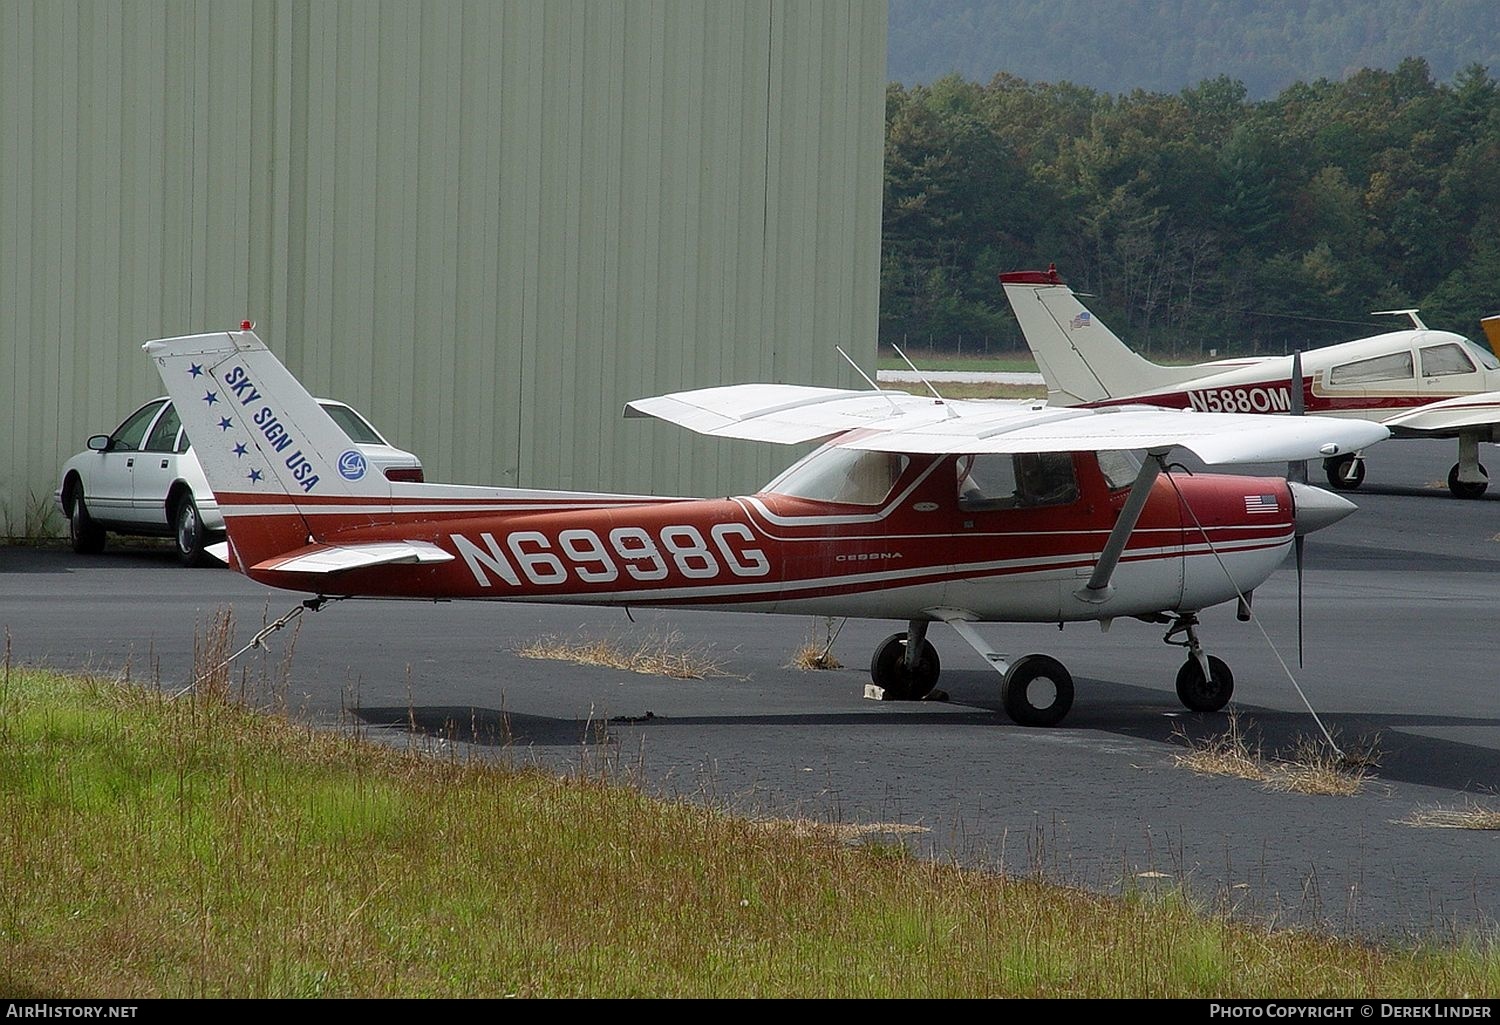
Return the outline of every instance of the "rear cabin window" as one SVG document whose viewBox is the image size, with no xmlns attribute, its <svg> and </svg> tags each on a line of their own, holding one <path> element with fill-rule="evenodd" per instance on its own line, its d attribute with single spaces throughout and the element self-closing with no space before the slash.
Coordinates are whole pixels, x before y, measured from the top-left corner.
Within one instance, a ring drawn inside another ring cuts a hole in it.
<svg viewBox="0 0 1500 1025">
<path fill-rule="evenodd" d="M 1423 348 L 1420 353 L 1422 373 L 1424 377 L 1442 376 L 1474 373 L 1476 369 L 1473 363 L 1460 345 L 1453 343 Z"/>
<path fill-rule="evenodd" d="M 1405 351 L 1353 362 L 1334 367 L 1330 374 L 1329 381 L 1331 385 L 1351 385 L 1383 381 L 1411 379 L 1413 375 L 1413 358 L 1411 352 Z"/>
<path fill-rule="evenodd" d="M 814 453 L 767 486 L 767 492 L 818 501 L 873 506 L 883 504 L 909 463 L 908 457 L 899 454 L 830 447 Z"/>
<path fill-rule="evenodd" d="M 1079 494 L 1072 456 L 1067 453 L 1020 453 L 1016 454 L 982 454 L 960 457 L 957 462 L 959 505 L 963 511 L 985 511 L 1002 509 L 1031 508 L 1066 504 L 1076 500 Z"/>
</svg>

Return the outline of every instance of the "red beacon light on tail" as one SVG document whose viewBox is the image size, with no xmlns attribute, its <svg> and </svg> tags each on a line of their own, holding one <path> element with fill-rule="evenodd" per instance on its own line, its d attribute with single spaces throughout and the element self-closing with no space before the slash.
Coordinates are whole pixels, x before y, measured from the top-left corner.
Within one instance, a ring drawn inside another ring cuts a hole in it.
<svg viewBox="0 0 1500 1025">
<path fill-rule="evenodd" d="M 252 331 L 255 325 L 253 321 L 247 319 L 240 322 L 240 330 L 246 332 Z"/>
</svg>

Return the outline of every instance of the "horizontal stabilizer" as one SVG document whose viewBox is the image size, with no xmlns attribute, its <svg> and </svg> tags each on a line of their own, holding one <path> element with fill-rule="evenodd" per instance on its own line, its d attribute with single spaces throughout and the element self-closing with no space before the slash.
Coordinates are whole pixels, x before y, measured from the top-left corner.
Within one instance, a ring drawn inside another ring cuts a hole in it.
<svg viewBox="0 0 1500 1025">
<path fill-rule="evenodd" d="M 314 544 L 260 563 L 251 568 L 258 571 L 317 574 L 334 574 L 354 569 L 396 564 L 441 563 L 454 560 L 454 556 L 435 545 L 419 541 L 344 544 Z"/>
</svg>

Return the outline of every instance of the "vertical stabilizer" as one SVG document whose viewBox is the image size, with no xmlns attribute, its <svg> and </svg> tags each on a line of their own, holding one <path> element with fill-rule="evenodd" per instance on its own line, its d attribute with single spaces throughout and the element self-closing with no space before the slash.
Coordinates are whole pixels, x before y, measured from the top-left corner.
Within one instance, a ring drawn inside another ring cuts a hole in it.
<svg viewBox="0 0 1500 1025">
<path fill-rule="evenodd" d="M 1150 362 L 1133 352 L 1079 301 L 1053 267 L 1044 272 L 1029 271 L 1004 273 L 998 276 L 1047 385 L 1049 403 L 1066 406 L 1087 404 L 1164 389 L 1188 377 L 1180 368 L 1168 368 Z"/>
<path fill-rule="evenodd" d="M 308 518 L 314 509 L 327 508 L 330 500 L 364 498 L 366 508 L 390 501 L 390 484 L 315 400 L 246 324 L 243 330 L 156 340 L 142 346 L 161 376 L 225 518 L 231 549 L 242 565 L 251 565 L 268 552 L 276 553 L 305 543 L 315 535 Z"/>
</svg>

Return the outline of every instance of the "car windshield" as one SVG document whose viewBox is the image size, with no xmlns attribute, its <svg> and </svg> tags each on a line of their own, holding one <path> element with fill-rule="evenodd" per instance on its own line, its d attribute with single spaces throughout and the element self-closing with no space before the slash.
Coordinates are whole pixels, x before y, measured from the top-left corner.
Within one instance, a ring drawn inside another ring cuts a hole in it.
<svg viewBox="0 0 1500 1025">
<path fill-rule="evenodd" d="M 321 403 L 322 407 L 336 423 L 354 442 L 362 444 L 384 444 L 384 441 L 371 425 L 366 421 L 352 408 L 340 403 L 326 402 Z"/>
<path fill-rule="evenodd" d="M 808 456 L 769 484 L 764 490 L 771 493 L 812 500 L 859 505 L 880 505 L 888 496 L 910 460 L 904 455 L 828 446 Z"/>
</svg>

